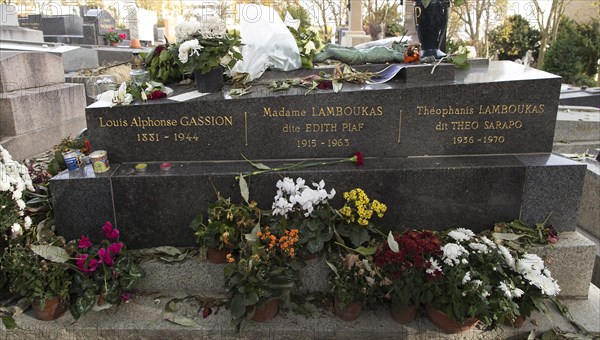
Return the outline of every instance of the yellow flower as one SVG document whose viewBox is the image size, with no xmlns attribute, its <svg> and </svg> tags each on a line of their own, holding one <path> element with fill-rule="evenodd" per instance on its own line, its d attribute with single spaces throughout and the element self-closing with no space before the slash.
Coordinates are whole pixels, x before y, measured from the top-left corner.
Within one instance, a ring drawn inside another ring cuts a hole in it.
<svg viewBox="0 0 600 340">
<path fill-rule="evenodd" d="M 228 263 L 236 262 L 235 261 L 235 259 L 232 254 L 230 254 L 230 253 L 226 255 L 226 259 Z"/>
</svg>

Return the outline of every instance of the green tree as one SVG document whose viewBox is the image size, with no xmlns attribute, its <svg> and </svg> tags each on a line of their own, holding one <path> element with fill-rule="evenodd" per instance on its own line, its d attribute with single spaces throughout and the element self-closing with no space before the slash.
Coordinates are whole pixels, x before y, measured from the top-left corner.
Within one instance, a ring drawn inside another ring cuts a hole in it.
<svg viewBox="0 0 600 340">
<path fill-rule="evenodd" d="M 584 85 L 593 86 L 594 84 L 592 77 L 595 72 L 595 70 L 589 66 L 593 59 L 594 64 L 600 55 L 600 50 L 598 42 L 598 23 L 589 26 L 585 25 L 579 25 L 571 19 L 563 18 L 558 29 L 557 36 L 552 45 L 547 49 L 546 60 L 543 66 L 543 70 L 562 76 L 563 82 L 575 85 Z M 596 32 L 590 30 L 595 25 Z"/>
<path fill-rule="evenodd" d="M 519 15 L 515 15 L 508 18 L 499 26 L 490 31 L 488 39 L 491 52 L 497 52 L 500 60 L 514 60 L 519 58 L 523 58 L 526 54 L 527 50 L 531 50 L 535 59 L 539 50 L 540 32 L 531 26 L 526 19 Z"/>
</svg>

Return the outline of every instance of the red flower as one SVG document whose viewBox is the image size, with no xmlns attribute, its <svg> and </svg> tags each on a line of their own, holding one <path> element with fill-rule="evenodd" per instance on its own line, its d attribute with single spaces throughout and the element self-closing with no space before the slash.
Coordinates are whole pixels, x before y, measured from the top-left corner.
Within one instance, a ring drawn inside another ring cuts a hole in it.
<svg viewBox="0 0 600 340">
<path fill-rule="evenodd" d="M 119 38 L 122 38 L 120 39 L 125 40 L 127 36 L 125 35 L 127 34 L 121 33 L 118 34 Z"/>
<path fill-rule="evenodd" d="M 89 241 L 89 237 L 86 237 L 82 234 L 81 238 L 78 243 L 78 248 L 83 249 L 89 248 L 92 247 L 92 243 Z"/>
<path fill-rule="evenodd" d="M 154 52 L 154 56 L 160 56 L 160 54 L 161 54 L 164 49 L 165 51 L 165 47 L 164 45 L 160 45 L 156 47 Z"/>
<path fill-rule="evenodd" d="M 333 89 L 333 85 L 331 80 L 326 80 L 318 83 L 317 88 L 320 89 Z"/>
<path fill-rule="evenodd" d="M 155 90 L 146 96 L 148 100 L 153 100 L 162 98 L 167 97 L 167 94 L 159 90 Z"/>
<path fill-rule="evenodd" d="M 117 228 L 112 229 L 114 228 L 110 222 L 106 222 L 102 229 L 105 233 L 108 239 L 117 239 L 119 236 L 119 232 Z"/>
<path fill-rule="evenodd" d="M 357 159 L 355 161 L 357 166 L 362 166 L 363 164 L 363 156 L 361 152 L 356 152 L 354 157 Z"/>
<path fill-rule="evenodd" d="M 202 314 L 203 318 L 207 318 L 208 316 L 212 314 L 212 309 L 209 307 L 204 307 L 203 310 Z"/>
</svg>

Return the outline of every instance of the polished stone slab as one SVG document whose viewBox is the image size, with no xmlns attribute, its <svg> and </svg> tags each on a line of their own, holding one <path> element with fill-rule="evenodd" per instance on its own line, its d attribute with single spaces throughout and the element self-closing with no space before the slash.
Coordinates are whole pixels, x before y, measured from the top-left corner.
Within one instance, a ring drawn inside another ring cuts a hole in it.
<svg viewBox="0 0 600 340">
<path fill-rule="evenodd" d="M 265 88 L 271 79 L 292 77 L 286 73 L 272 74 L 253 86 L 249 95 L 241 97 L 230 97 L 228 90 L 183 102 L 175 102 L 169 99 L 112 108 L 91 106 L 85 111 L 93 149 L 106 149 L 114 162 L 165 161 L 241 160 L 243 155 L 251 159 L 276 159 L 346 157 L 359 150 L 368 156 L 384 157 L 534 153 L 551 152 L 560 90 L 560 77 L 510 62 L 492 62 L 466 71 L 457 71 L 453 79 L 415 81 L 408 72 L 423 72 L 422 68 L 407 71 L 388 83 L 367 85 L 345 84 L 340 92 L 293 89 L 286 92 L 273 92 Z M 175 95 L 196 90 L 191 87 L 175 87 Z"/>
<path fill-rule="evenodd" d="M 583 176 L 574 175 L 567 181 L 563 175 L 586 170 L 579 164 L 553 155 L 519 157 L 507 155 L 502 156 L 427 157 L 380 159 L 366 159 L 363 167 L 345 163 L 248 177 L 251 199 L 257 201 L 260 207 L 270 208 L 276 189 L 275 184 L 281 176 L 302 177 L 309 183 L 325 180 L 327 189 L 335 188 L 338 194 L 332 201 L 333 206 L 342 206 L 342 193 L 357 187 L 363 188 L 372 199 L 377 199 L 389 205 L 387 215 L 377 224 L 382 227 L 396 230 L 406 228 L 443 230 L 452 227 L 463 227 L 478 231 L 489 228 L 496 222 L 509 221 L 521 217 L 528 221 L 541 222 L 549 211 L 553 211 L 552 224 L 560 231 L 571 231 L 576 227 L 573 219 L 577 212 L 577 190 L 570 190 L 583 184 Z M 114 220 L 123 232 L 123 238 L 131 248 L 139 248 L 163 245 L 190 246 L 194 244 L 193 234 L 188 226 L 197 214 L 205 212 L 207 206 L 216 199 L 215 190 L 237 202 L 242 201 L 235 175 L 254 170 L 245 162 L 175 162 L 169 172 L 159 170 L 160 162 L 148 163 L 148 172 L 141 174 L 134 172 L 135 163 L 125 163 L 109 174 L 82 179 L 76 184 L 64 175 L 51 180 L 52 189 L 62 193 L 54 198 L 58 201 L 71 197 L 68 193 L 73 190 L 75 199 L 57 204 L 57 224 L 74 237 L 81 232 L 94 232 L 103 221 L 110 219 L 112 210 L 105 208 L 92 214 L 97 222 L 81 223 L 72 215 L 86 210 L 87 206 L 114 207 Z M 268 162 L 269 167 L 290 162 Z M 556 199 L 547 197 L 552 194 Z"/>
</svg>

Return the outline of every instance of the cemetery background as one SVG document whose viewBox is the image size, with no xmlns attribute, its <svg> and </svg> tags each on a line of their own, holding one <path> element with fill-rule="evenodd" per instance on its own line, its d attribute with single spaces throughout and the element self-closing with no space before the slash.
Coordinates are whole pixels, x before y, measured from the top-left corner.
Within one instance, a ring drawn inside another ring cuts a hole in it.
<svg viewBox="0 0 600 340">
<path fill-rule="evenodd" d="M 583 142 L 589 142 L 589 139 L 593 140 L 594 136 L 594 131 L 592 127 L 590 134 L 591 138 L 585 138 L 579 137 L 582 135 L 578 133 L 576 134 L 577 138 L 581 138 L 585 141 Z M 78 110 L 74 110 L 70 109 L 68 110 L 62 109 L 58 109 L 60 110 L 55 110 L 55 112 L 75 112 Z M 14 59 L 12 56 L 7 54 L 7 58 L 3 59 L 3 64 L 5 65 L 9 65 L 6 63 L 4 63 L 4 59 L 5 60 L 9 61 Z M 165 269 L 163 268 L 159 265 L 153 264 L 158 267 L 154 267 L 156 268 L 160 268 L 156 271 L 165 273 L 164 272 Z M 273 186 L 268 183 L 272 182 L 272 180 L 267 181 L 266 179 L 264 185 L 266 187 Z M 61 81 L 57 81 L 56 78 L 48 82 L 50 83 L 58 83 Z M 323 268 L 319 269 L 312 269 L 314 270 L 323 272 Z M 196 278 L 196 280 L 200 280 L 205 279 L 207 278 L 205 277 L 201 278 Z M 22 88 L 18 88 L 21 89 L 26 89 L 28 85 L 27 84 Z M 28 123 L 22 123 L 22 126 L 28 126 Z M 577 195 L 576 191 L 575 193 L 569 193 L 576 197 Z M 119 158 L 118 153 L 115 153 L 117 158 L 115 159 L 119 160 Z M 567 209 L 571 211 L 572 212 L 573 211 L 573 207 Z M 237 169 L 236 171 L 232 171 L 230 175 L 233 175 L 234 172 L 237 172 Z M 586 175 L 586 179 L 584 180 L 588 181 L 588 175 Z M 570 226 L 574 226 L 575 224 L 571 222 Z M 572 134 L 568 136 L 572 138 L 574 137 Z M 99 138 L 98 142 L 102 144 L 102 142 Z M 215 277 L 218 277 L 218 273 L 215 273 Z M 59 66 L 58 68 L 55 68 L 55 70 L 60 70 Z M 560 139 L 564 141 L 570 138 L 565 138 L 567 139 Z M 7 69 L 8 71 L 12 68 L 8 67 Z M 76 87 L 80 91 L 81 87 Z M 32 78 L 24 77 L 26 79 L 30 79 Z M 205 268 L 202 270 L 211 270 Z M 259 332 L 256 334 L 261 334 L 260 331 L 256 331 Z M 573 126 L 569 126 L 569 128 L 573 128 Z M 580 177 L 577 181 L 581 181 Z M 151 264 L 149 268 L 153 268 Z M 573 219 L 573 216 L 570 216 L 571 219 Z M 576 125 L 577 123 L 573 124 L 571 125 Z M 21 130 L 25 132 L 27 131 L 25 130 Z M 182 273 L 178 273 L 179 276 Z M 157 275 L 158 278 L 161 275 Z M 209 274 L 207 277 L 211 277 Z M 563 121 L 564 122 L 568 122 L 568 119 L 567 121 Z M 94 224 L 92 225 L 98 225 L 96 224 L 98 223 Z M 6 91 L 9 92 L 13 92 L 11 91 Z M 80 97 L 82 96 L 78 96 L 76 97 Z M 559 121 L 559 125 L 560 123 L 561 121 Z M 564 124 L 568 124 L 570 123 L 566 123 Z M 593 220 L 592 218 L 592 222 L 593 224 Z M 546 145 L 548 145 L 547 142 Z M 16 132 L 16 127 L 15 130 Z M 232 190 L 234 189 L 229 189 Z M 188 265 L 190 264 L 185 264 Z M 203 281 L 198 281 L 201 282 Z M 152 284 L 151 282 L 150 285 Z M 368 330 L 371 331 L 373 330 Z"/>
</svg>

